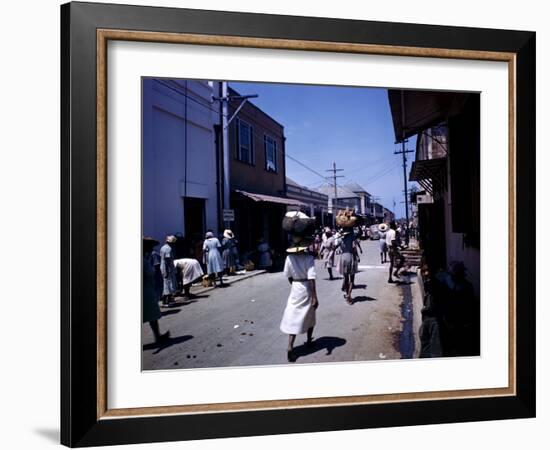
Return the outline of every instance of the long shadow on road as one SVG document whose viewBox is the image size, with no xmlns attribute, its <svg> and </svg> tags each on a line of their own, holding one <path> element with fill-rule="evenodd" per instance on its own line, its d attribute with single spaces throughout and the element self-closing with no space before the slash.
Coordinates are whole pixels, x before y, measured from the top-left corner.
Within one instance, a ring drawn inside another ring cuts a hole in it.
<svg viewBox="0 0 550 450">
<path fill-rule="evenodd" d="M 194 338 L 194 336 L 188 335 L 181 336 L 175 337 L 170 337 L 168 340 L 161 343 L 156 343 L 156 342 L 143 345 L 143 351 L 156 349 L 152 354 L 158 354 L 163 350 L 167 348 L 187 341 Z"/>
<path fill-rule="evenodd" d="M 305 344 L 298 346 L 294 348 L 294 353 L 297 358 L 303 357 L 320 351 L 326 348 L 326 355 L 330 355 L 335 348 L 345 345 L 347 341 L 342 338 L 329 336 L 325 336 L 314 340 L 311 346 Z"/>
<path fill-rule="evenodd" d="M 356 297 L 352 297 L 352 302 L 355 303 L 363 302 L 368 301 L 375 301 L 378 299 L 368 296 L 358 296 Z"/>
</svg>

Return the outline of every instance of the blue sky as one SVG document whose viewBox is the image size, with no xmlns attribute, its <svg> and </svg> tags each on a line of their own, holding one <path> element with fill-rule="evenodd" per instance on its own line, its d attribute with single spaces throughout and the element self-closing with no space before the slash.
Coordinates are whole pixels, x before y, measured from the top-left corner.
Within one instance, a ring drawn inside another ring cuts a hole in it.
<svg viewBox="0 0 550 450">
<path fill-rule="evenodd" d="M 331 168 L 334 161 L 338 168 L 345 169 L 338 175 L 345 175 L 337 181 L 343 183 L 354 181 L 363 186 L 369 193 L 380 198 L 381 204 L 393 210 L 394 199 L 396 216 L 404 217 L 403 190 L 403 173 L 401 156 L 393 153 L 399 148 L 394 143 L 393 127 L 386 89 L 368 88 L 229 82 L 241 95 L 256 94 L 260 97 L 250 100 L 285 127 L 286 153 L 322 175 L 330 175 L 324 170 Z M 287 176 L 299 183 L 312 188 L 318 187 L 325 180 L 287 157 Z M 408 172 L 415 154 L 411 153 L 408 157 Z M 415 140 L 411 139 L 407 145 L 414 150 Z"/>
</svg>

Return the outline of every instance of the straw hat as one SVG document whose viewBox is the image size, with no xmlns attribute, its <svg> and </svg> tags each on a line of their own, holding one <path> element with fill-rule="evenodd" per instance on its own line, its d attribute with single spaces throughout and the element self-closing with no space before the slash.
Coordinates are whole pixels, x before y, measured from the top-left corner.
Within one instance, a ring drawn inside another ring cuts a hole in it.
<svg viewBox="0 0 550 450">
<path fill-rule="evenodd" d="M 234 238 L 234 234 L 233 233 L 230 229 L 226 229 L 223 234 L 224 237 L 228 239 L 230 239 Z"/>
<path fill-rule="evenodd" d="M 175 243 L 177 240 L 176 236 L 172 235 L 170 235 L 166 237 L 166 242 L 169 243 Z"/>
<path fill-rule="evenodd" d="M 287 248 L 286 253 L 298 253 L 306 251 L 314 241 L 312 237 L 307 237 L 293 236 L 292 241 L 291 247 Z"/>
<path fill-rule="evenodd" d="M 379 231 L 384 232 L 386 232 L 388 229 L 388 225 L 385 223 L 380 223 L 378 227 Z"/>
<path fill-rule="evenodd" d="M 287 253 L 298 253 L 307 250 L 314 241 L 313 236 L 312 236 L 315 230 L 315 219 L 308 217 L 305 213 L 294 211 L 292 211 L 287 213 L 283 219 L 282 226 L 283 230 L 291 235 L 292 242 L 291 246 L 287 249 Z"/>
</svg>

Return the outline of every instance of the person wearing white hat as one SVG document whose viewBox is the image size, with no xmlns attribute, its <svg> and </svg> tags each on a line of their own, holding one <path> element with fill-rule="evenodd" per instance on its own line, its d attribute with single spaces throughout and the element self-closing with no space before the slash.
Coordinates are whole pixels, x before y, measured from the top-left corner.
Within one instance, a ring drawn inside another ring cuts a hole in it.
<svg viewBox="0 0 550 450">
<path fill-rule="evenodd" d="M 222 257 L 226 274 L 229 275 L 235 273 L 236 269 L 238 252 L 237 247 L 237 242 L 233 233 L 230 229 L 226 229 L 223 234 L 222 246 L 223 250 L 222 253 Z"/>
<path fill-rule="evenodd" d="M 291 216 L 287 214 L 283 223 L 283 229 L 292 235 L 292 244 L 287 250 L 288 255 L 286 258 L 283 272 L 291 284 L 291 289 L 283 315 L 280 326 L 281 331 L 289 335 L 287 351 L 287 360 L 295 363 L 294 343 L 297 334 L 307 333 L 307 340 L 306 345 L 312 345 L 313 339 L 312 335 L 316 320 L 316 310 L 319 304 L 316 289 L 315 257 L 307 251 L 314 239 L 309 235 L 314 232 L 314 221 L 303 214 Z"/>
<path fill-rule="evenodd" d="M 162 300 L 164 306 L 169 306 L 172 302 L 173 296 L 177 290 L 177 285 L 176 270 L 173 263 L 174 259 L 174 246 L 177 240 L 175 236 L 170 235 L 166 237 L 165 243 L 160 250 L 160 269 L 163 279 L 163 285 Z"/>
</svg>

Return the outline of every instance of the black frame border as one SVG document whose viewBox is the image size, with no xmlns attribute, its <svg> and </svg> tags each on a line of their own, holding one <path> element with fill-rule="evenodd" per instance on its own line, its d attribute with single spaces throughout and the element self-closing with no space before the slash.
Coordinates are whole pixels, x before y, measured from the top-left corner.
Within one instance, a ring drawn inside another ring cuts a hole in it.
<svg viewBox="0 0 550 450">
<path fill-rule="evenodd" d="M 61 333 L 61 444 L 73 447 L 324 431 L 534 417 L 536 409 L 535 388 L 535 246 L 529 236 L 535 236 L 535 221 L 524 218 L 535 218 L 535 55 L 536 37 L 535 32 L 288 16 L 74 2 L 61 6 Z M 97 268 L 96 185 L 96 30 L 100 28 L 315 41 L 504 52 L 516 53 L 516 217 L 521 218 L 521 234 L 516 220 L 516 396 L 475 398 L 290 409 L 103 419 L 97 420 L 97 298 L 96 275 Z"/>
</svg>

